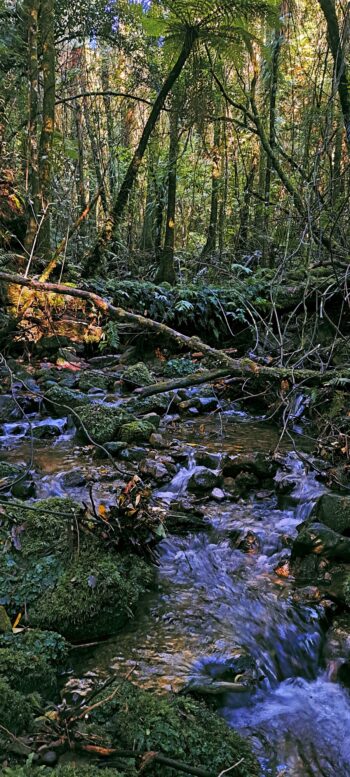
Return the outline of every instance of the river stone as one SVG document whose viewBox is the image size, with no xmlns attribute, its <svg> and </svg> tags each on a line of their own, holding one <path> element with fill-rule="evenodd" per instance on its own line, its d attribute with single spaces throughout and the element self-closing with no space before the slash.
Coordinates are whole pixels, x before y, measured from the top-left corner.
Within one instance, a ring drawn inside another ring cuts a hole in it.
<svg viewBox="0 0 350 777">
<path fill-rule="evenodd" d="M 93 405 L 85 405 L 76 407 L 76 416 L 73 417 L 74 422 L 78 429 L 81 436 L 89 442 L 90 441 L 86 433 L 87 432 L 92 441 L 100 445 L 118 439 L 119 430 L 128 417 L 125 413 L 118 412 L 118 408 L 116 408 L 101 402 Z M 86 432 L 83 430 L 85 426 Z"/>
<path fill-rule="evenodd" d="M 350 561 L 350 539 L 339 534 L 323 524 L 319 523 L 314 523 L 310 525 L 304 525 L 294 543 L 292 554 L 293 559 L 311 554 L 334 560 L 336 559 L 346 561 Z"/>
<path fill-rule="evenodd" d="M 311 513 L 311 518 L 316 521 L 324 524 L 340 534 L 350 531 L 350 497 L 346 496 L 339 496 L 335 494 L 323 494 L 317 501 Z"/>
<path fill-rule="evenodd" d="M 132 396 L 128 402 L 127 406 L 129 411 L 136 415 L 156 412 L 161 415 L 166 412 L 172 400 L 172 395 L 168 393 L 164 394 L 160 394 L 148 397 L 136 396 Z"/>
<path fill-rule="evenodd" d="M 169 481 L 169 473 L 167 468 L 163 462 L 152 459 L 147 459 L 142 462 L 141 463 L 139 468 L 142 475 L 149 476 L 158 483 L 164 483 Z"/>
<path fill-rule="evenodd" d="M 114 381 L 114 376 L 109 376 L 102 373 L 96 370 L 85 370 L 81 375 L 79 379 L 79 389 L 84 392 L 87 392 L 92 389 L 98 389 L 103 391 L 107 391 L 113 387 Z"/>
<path fill-rule="evenodd" d="M 226 496 L 223 490 L 219 488 L 214 488 L 211 494 L 211 496 L 215 501 L 219 503 L 223 502 L 226 498 Z"/>
<path fill-rule="evenodd" d="M 49 439 L 54 438 L 59 436 L 63 430 L 58 426 L 51 424 L 47 423 L 33 428 L 32 432 L 34 439 Z"/>
<path fill-rule="evenodd" d="M 20 408 L 11 395 L 4 395 L 4 394 L 0 396 L 0 423 L 5 423 L 22 418 L 22 413 Z"/>
<path fill-rule="evenodd" d="M 44 402 L 52 415 L 61 416 L 67 414 L 67 409 L 75 409 L 84 405 L 90 405 L 91 401 L 84 393 L 72 390 L 60 385 L 52 385 L 45 393 Z"/>
<path fill-rule="evenodd" d="M 261 480 L 270 479 L 274 477 L 278 469 L 277 463 L 273 460 L 272 456 L 259 452 L 257 453 L 248 453 L 236 456 L 227 456 L 223 465 L 223 472 L 224 476 L 236 477 L 241 472 L 251 473 Z"/>
<path fill-rule="evenodd" d="M 220 485 L 221 481 L 221 477 L 218 473 L 211 470 L 203 467 L 195 471 L 189 480 L 188 485 L 188 490 L 194 493 L 205 493 L 212 490 L 216 487 Z"/>
<path fill-rule="evenodd" d="M 138 363 L 126 368 L 122 376 L 122 381 L 126 384 L 131 386 L 132 388 L 136 386 L 141 387 L 153 384 L 154 383 L 154 379 L 152 375 L 146 365 L 142 362 L 138 362 Z"/>
</svg>

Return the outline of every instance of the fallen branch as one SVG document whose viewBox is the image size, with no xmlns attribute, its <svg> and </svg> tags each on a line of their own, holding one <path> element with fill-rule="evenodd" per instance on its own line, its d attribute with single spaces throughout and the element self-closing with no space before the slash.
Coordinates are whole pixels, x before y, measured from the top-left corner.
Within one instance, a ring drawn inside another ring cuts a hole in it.
<svg viewBox="0 0 350 777">
<path fill-rule="evenodd" d="M 295 369 L 291 367 L 273 367 L 259 364 L 248 358 L 234 359 L 224 352 L 208 345 L 195 336 L 190 337 L 179 332 L 164 324 L 115 306 L 97 294 L 89 291 L 56 283 L 42 282 L 26 278 L 20 275 L 0 272 L 0 281 L 30 288 L 40 293 L 55 293 L 85 300 L 92 304 L 105 315 L 114 320 L 127 322 L 131 324 L 140 326 L 149 331 L 172 339 L 179 345 L 183 345 L 192 352 L 200 351 L 207 355 L 220 364 L 228 368 L 227 373 L 244 377 L 262 376 L 280 380 L 288 378 L 294 383 L 300 381 L 313 381 L 319 384 L 333 376 L 349 376 L 349 370 L 342 372 L 332 370 L 328 374 L 308 369 Z"/>
<path fill-rule="evenodd" d="M 175 389 L 204 384 L 205 383 L 209 383 L 217 379 L 229 376 L 231 371 L 227 368 L 221 368 L 214 370 L 191 373 L 185 377 L 180 377 L 166 381 L 159 382 L 148 386 L 136 389 L 133 393 L 143 397 L 147 397 L 153 395 L 167 392 Z"/>
</svg>

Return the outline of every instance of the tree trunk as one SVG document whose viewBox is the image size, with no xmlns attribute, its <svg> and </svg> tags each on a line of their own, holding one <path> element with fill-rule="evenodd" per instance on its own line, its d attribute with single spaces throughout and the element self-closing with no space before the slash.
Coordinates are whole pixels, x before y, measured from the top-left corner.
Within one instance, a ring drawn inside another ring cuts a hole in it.
<svg viewBox="0 0 350 777">
<path fill-rule="evenodd" d="M 202 257 L 209 255 L 215 251 L 217 242 L 218 213 L 219 211 L 219 195 L 221 184 L 221 160 L 220 155 L 221 133 L 221 126 L 219 121 L 214 123 L 214 138 L 213 157 L 211 183 L 211 202 L 209 224 L 208 228 L 207 239 L 202 251 Z"/>
<path fill-rule="evenodd" d="M 170 135 L 169 152 L 168 175 L 168 189 L 167 212 L 167 218 L 164 245 L 160 259 L 160 263 L 156 278 L 158 282 L 167 282 L 174 285 L 176 279 L 176 275 L 174 263 L 175 236 L 176 210 L 177 174 L 177 161 L 179 149 L 179 113 L 177 100 L 173 100 L 173 111 L 170 117 Z"/>
<path fill-rule="evenodd" d="M 139 143 L 127 170 L 116 200 L 110 217 L 95 248 L 95 257 L 99 258 L 100 252 L 111 238 L 116 229 L 120 224 L 123 215 L 134 183 L 135 181 L 151 135 L 168 96 L 181 73 L 192 51 L 194 44 L 198 37 L 198 30 L 195 28 L 188 28 L 186 32 L 184 42 L 179 56 L 174 66 L 165 81 L 157 97 L 145 126 Z"/>
<path fill-rule="evenodd" d="M 27 226 L 24 244 L 27 254 L 31 253 L 37 232 L 38 220 L 38 215 L 40 211 L 38 155 L 38 127 L 37 123 L 39 106 L 39 94 L 38 33 L 39 0 L 28 0 L 24 3 L 23 10 L 24 20 L 28 45 L 28 69 L 29 91 L 28 129 L 27 152 L 27 179 L 28 205 Z"/>
<path fill-rule="evenodd" d="M 49 208 L 51 199 L 52 181 L 52 156 L 55 121 L 55 51 L 54 28 L 54 0 L 41 0 L 39 20 L 39 25 L 42 50 L 43 94 L 43 110 L 42 125 L 39 148 L 39 170 L 41 205 L 44 216 L 40 231 L 38 242 L 40 253 L 47 259 L 50 253 L 51 234 L 50 225 L 51 221 Z"/>
<path fill-rule="evenodd" d="M 334 0 L 318 0 L 326 20 L 329 43 L 334 61 L 336 86 L 338 91 L 344 122 L 348 149 L 350 149 L 350 97 L 349 74 L 345 58 L 340 32 L 335 3 Z"/>
<path fill-rule="evenodd" d="M 274 38 L 272 46 L 273 53 L 272 55 L 269 92 L 269 141 L 271 149 L 274 150 L 276 146 L 276 110 L 277 98 L 278 80 L 279 60 L 282 42 L 282 32 L 279 24 L 275 30 Z M 272 175 L 274 167 L 270 156 L 268 154 L 266 167 L 264 199 L 265 203 L 264 216 L 264 232 L 263 259 L 266 263 L 266 256 L 268 248 L 271 196 L 271 185 Z"/>
</svg>

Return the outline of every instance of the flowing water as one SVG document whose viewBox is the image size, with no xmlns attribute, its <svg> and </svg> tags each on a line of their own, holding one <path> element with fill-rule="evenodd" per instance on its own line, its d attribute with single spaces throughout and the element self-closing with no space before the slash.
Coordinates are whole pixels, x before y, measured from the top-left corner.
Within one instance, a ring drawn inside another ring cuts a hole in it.
<svg viewBox="0 0 350 777">
<path fill-rule="evenodd" d="M 134 680 L 151 689 L 181 691 L 190 686 L 209 696 L 213 689 L 220 712 L 231 726 L 251 736 L 265 777 L 350 777 L 350 698 L 347 691 L 329 679 L 322 657 L 326 624 L 323 608 L 300 603 L 294 592 L 290 576 L 277 575 L 275 570 L 288 562 L 291 542 L 298 524 L 307 517 L 322 487 L 293 451 L 283 449 L 285 472 L 295 485 L 282 510 L 274 492 L 260 492 L 236 503 L 204 501 L 207 530 L 183 536 L 170 536 L 161 544 L 157 590 L 150 594 L 134 621 L 114 639 L 76 654 L 75 672 L 88 673 L 114 670 L 125 674 L 132 669 Z M 279 444 L 279 431 L 258 421 L 231 415 L 197 420 L 168 435 L 177 437 L 184 452 L 183 462 L 172 480 L 155 494 L 156 499 L 171 508 L 172 501 L 185 493 L 189 478 L 195 470 L 198 451 L 209 450 L 218 455 L 223 451 L 236 455 L 254 450 L 270 451 Z M 106 464 L 96 466 L 91 459 L 91 449 L 77 449 L 69 429 L 62 423 L 53 444 L 35 442 L 38 496 L 70 493 L 76 498 L 87 498 L 87 481 L 93 468 L 96 481 L 94 494 L 96 502 L 112 500 L 116 477 Z M 18 423 L 16 429 L 7 424 L 1 439 L 8 461 L 26 461 L 30 451 L 25 429 Z M 83 481 L 70 489 L 63 478 L 78 466 Z"/>
</svg>

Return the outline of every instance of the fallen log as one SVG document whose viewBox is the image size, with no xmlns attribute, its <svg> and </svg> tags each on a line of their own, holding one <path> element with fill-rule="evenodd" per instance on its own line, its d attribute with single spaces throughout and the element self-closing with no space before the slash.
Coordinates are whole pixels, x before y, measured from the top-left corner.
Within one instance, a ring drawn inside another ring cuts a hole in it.
<svg viewBox="0 0 350 777">
<path fill-rule="evenodd" d="M 183 345 L 192 352 L 201 351 L 223 366 L 228 367 L 228 373 L 246 378 L 257 376 L 281 380 L 288 378 L 292 383 L 313 381 L 319 384 L 334 376 L 344 376 L 349 377 L 350 370 L 340 372 L 333 370 L 326 373 L 314 370 L 289 367 L 276 367 L 259 364 L 248 358 L 234 359 L 223 351 L 212 347 L 203 342 L 196 336 L 190 337 L 175 330 L 165 324 L 153 320 L 141 315 L 127 311 L 121 307 L 117 307 L 96 293 L 58 283 L 42 282 L 16 274 L 0 272 L 0 280 L 7 284 L 13 284 L 33 289 L 40 293 L 53 293 L 82 299 L 92 303 L 102 313 L 114 320 L 121 321 L 140 326 L 149 331 L 172 339 L 179 345 Z"/>
<path fill-rule="evenodd" d="M 227 377 L 231 374 L 229 368 L 219 368 L 219 369 L 208 371 L 195 372 L 190 374 L 185 377 L 180 377 L 166 381 L 157 382 L 148 386 L 136 389 L 132 394 L 144 397 L 152 396 L 156 394 L 165 393 L 172 390 L 180 388 L 184 388 L 211 382 L 221 378 Z"/>
</svg>

